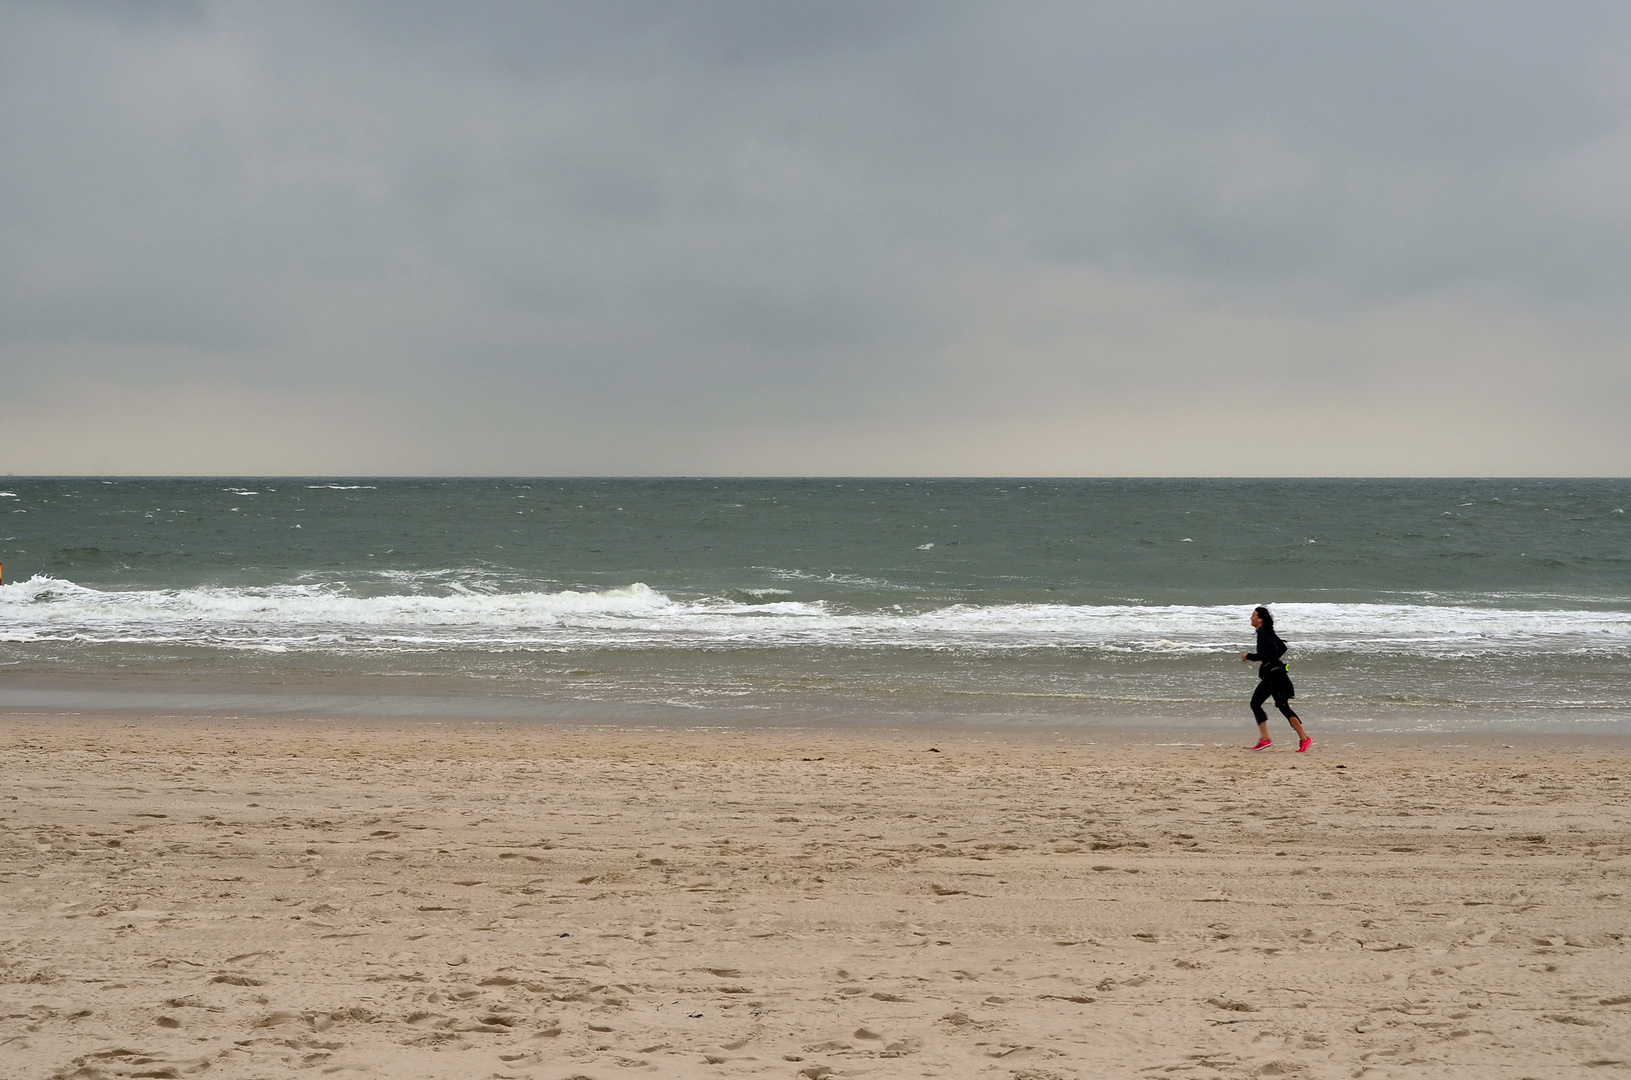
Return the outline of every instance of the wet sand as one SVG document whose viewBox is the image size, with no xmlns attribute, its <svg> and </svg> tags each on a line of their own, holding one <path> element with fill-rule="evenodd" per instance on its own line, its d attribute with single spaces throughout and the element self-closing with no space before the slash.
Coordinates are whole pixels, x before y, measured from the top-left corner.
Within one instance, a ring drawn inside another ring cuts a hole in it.
<svg viewBox="0 0 1631 1080">
<path fill-rule="evenodd" d="M 1285 742 L 1256 755 L 1212 732 L 1160 735 L 421 724 L 0 715 L 0 1073 L 7 1077 L 273 1077 L 307 1071 L 389 1077 L 877 1077 L 1610 1076 L 1631 1073 L 1631 742 L 1615 739 L 1328 736 L 1301 757 Z"/>
</svg>

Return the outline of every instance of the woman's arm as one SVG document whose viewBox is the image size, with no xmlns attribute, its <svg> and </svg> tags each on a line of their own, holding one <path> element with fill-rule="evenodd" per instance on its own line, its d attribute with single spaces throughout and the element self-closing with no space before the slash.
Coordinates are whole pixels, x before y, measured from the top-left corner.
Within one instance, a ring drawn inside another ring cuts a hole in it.
<svg viewBox="0 0 1631 1080">
<path fill-rule="evenodd" d="M 1270 644 L 1265 637 L 1265 628 L 1260 627 L 1257 632 L 1256 651 L 1249 653 L 1242 654 L 1242 661 L 1255 662 L 1260 661 L 1261 655 L 1266 654 Z"/>
</svg>

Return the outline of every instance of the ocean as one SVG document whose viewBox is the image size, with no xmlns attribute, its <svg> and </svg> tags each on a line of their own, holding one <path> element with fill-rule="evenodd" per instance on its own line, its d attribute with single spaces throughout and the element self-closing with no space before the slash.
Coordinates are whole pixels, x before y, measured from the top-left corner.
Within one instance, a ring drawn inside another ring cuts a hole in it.
<svg viewBox="0 0 1631 1080">
<path fill-rule="evenodd" d="M 1040 724 L 1249 727 L 1251 606 L 1268 603 L 1287 642 L 1298 710 L 1313 729 L 1631 731 L 1631 481 L 1616 479 L 1253 480 L 1113 479 L 9 479 L 0 480 L 0 709 L 514 720 L 583 717 L 618 721 Z"/>
</svg>

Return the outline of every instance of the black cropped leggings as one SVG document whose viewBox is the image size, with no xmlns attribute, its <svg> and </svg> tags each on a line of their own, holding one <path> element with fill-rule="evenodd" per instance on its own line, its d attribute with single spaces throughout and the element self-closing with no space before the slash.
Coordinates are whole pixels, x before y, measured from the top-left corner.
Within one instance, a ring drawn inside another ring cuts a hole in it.
<svg viewBox="0 0 1631 1080">
<path fill-rule="evenodd" d="M 1264 702 L 1272 697 L 1277 710 L 1288 719 L 1296 718 L 1296 714 L 1288 702 L 1295 692 L 1284 672 L 1261 679 L 1251 699 L 1250 706 L 1258 724 L 1266 723 L 1268 718 L 1263 706 Z"/>
</svg>

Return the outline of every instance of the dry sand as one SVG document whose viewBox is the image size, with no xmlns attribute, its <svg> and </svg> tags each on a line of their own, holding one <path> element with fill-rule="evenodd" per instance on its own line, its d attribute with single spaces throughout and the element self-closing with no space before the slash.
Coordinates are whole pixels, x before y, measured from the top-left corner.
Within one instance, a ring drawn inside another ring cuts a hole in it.
<svg viewBox="0 0 1631 1080">
<path fill-rule="evenodd" d="M 1326 737 L 1305 757 L 1282 745 L 1257 756 L 1209 736 L 1053 736 L 1016 734 L 361 725 L 0 717 L 0 1077 L 279 1077 L 307 1070 L 392 1077 L 822 1077 L 1613 1076 L 1631 1071 L 1630 746 L 1609 740 Z"/>
</svg>

